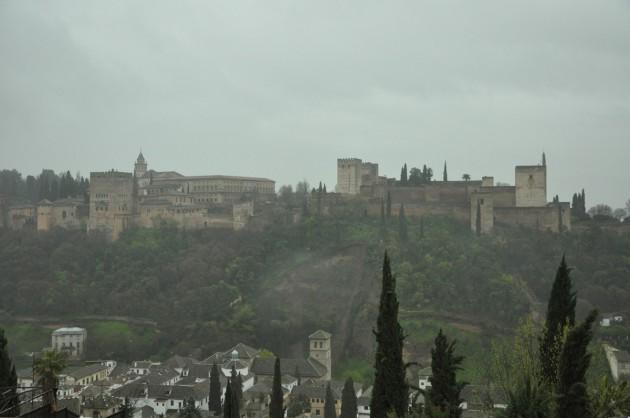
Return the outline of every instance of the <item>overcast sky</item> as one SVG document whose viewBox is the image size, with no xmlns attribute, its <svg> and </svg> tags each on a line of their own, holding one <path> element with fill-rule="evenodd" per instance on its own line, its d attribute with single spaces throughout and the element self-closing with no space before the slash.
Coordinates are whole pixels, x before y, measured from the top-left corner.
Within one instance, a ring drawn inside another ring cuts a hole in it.
<svg viewBox="0 0 630 418">
<path fill-rule="evenodd" d="M 475 178 L 493 174 L 496 180 L 514 183 L 514 164 L 538 164 L 543 149 L 548 155 L 549 199 L 557 192 L 564 201 L 584 186 L 590 205 L 603 201 L 619 208 L 630 195 L 630 0 L 452 1 L 289 0 L 283 1 L 58 1 L 0 0 L 0 168 L 15 168 L 24 173 L 37 173 L 43 168 L 88 172 L 113 168 L 130 171 L 140 148 L 153 169 L 178 171 L 186 175 L 227 174 L 269 177 L 281 184 L 323 180 L 332 190 L 336 179 L 336 158 L 352 156 L 379 163 L 381 174 L 398 175 L 403 161 L 412 166 L 427 163 L 439 174 L 446 159 L 451 180 L 469 172 Z"/>
</svg>

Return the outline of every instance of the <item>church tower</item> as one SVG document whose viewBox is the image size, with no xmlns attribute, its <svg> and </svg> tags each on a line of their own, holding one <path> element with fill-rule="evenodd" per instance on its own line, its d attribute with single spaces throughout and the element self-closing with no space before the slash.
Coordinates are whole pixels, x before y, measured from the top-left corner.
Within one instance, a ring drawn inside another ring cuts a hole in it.
<svg viewBox="0 0 630 418">
<path fill-rule="evenodd" d="M 142 152 L 140 152 L 136 161 L 134 169 L 134 175 L 136 178 L 140 178 L 144 176 L 144 175 L 147 171 L 147 164 L 143 156 Z"/>
<path fill-rule="evenodd" d="M 326 367 L 326 375 L 321 378 L 324 380 L 330 380 L 332 375 L 331 348 L 331 334 L 323 330 L 319 330 L 309 336 L 309 358 L 314 359 Z"/>
</svg>

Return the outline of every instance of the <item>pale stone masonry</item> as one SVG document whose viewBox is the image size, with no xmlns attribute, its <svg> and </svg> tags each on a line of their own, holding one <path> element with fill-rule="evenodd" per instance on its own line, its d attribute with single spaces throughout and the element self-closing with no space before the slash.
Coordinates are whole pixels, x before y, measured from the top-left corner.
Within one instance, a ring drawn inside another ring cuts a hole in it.
<svg viewBox="0 0 630 418">
<path fill-rule="evenodd" d="M 148 168 L 148 163 L 141 152 L 135 162 L 134 173 L 113 171 L 105 172 L 92 172 L 90 178 L 90 205 L 88 231 L 104 233 L 110 239 L 117 239 L 123 231 L 135 226 L 149 228 L 170 225 L 186 229 L 220 228 L 243 229 L 254 215 L 256 205 L 275 198 L 275 181 L 264 178 L 216 175 L 210 176 L 186 176 L 174 171 L 157 172 Z"/>
<path fill-rule="evenodd" d="M 493 176 L 484 176 L 481 180 L 433 181 L 418 185 L 402 185 L 395 179 L 378 175 L 378 165 L 373 163 L 365 163 L 356 158 L 343 158 L 337 160 L 337 192 L 344 196 L 359 196 L 366 200 L 368 215 L 379 216 L 382 203 L 390 196 L 393 216 L 397 215 L 401 205 L 405 206 L 405 215 L 413 217 L 421 217 L 427 215 L 442 215 L 468 222 L 472 231 L 486 234 L 491 232 L 496 225 L 517 225 L 555 232 L 571 229 L 570 203 L 566 202 L 547 202 L 547 168 L 546 159 L 544 155 L 539 165 L 520 165 L 515 167 L 515 186 L 495 185 Z"/>
</svg>

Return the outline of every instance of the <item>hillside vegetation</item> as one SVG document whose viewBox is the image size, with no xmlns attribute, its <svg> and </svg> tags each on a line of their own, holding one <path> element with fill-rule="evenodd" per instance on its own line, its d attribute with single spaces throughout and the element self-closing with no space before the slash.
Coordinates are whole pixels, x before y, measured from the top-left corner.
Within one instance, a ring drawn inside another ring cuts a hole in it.
<svg viewBox="0 0 630 418">
<path fill-rule="evenodd" d="M 286 355 L 302 353 L 306 336 L 317 327 L 334 332 L 334 354 L 337 374 L 367 375 L 373 347 L 372 328 L 376 314 L 381 257 L 385 248 L 390 252 L 401 302 L 401 318 L 408 335 L 408 354 L 419 359 L 426 358 L 431 338 L 440 325 L 460 336 L 472 378 L 482 378 L 484 354 L 492 339 L 508 335 L 528 312 L 541 315 L 560 256 L 566 253 L 579 297 L 579 313 L 594 306 L 602 312 L 623 311 L 630 296 L 630 234 L 622 235 L 593 226 L 583 231 L 558 235 L 521 229 L 498 230 L 494 235 L 477 237 L 462 223 L 439 217 L 408 221 L 401 240 L 399 222 L 347 215 L 328 217 L 311 216 L 296 225 L 279 221 L 264 231 L 179 231 L 174 229 L 130 230 L 113 244 L 77 231 L 56 230 L 42 235 L 31 231 L 0 231 L 0 318 L 15 351 L 24 351 L 41 342 L 51 326 L 60 324 L 87 324 L 90 357 L 115 357 L 128 360 L 151 356 L 161 359 L 173 352 L 203 355 L 241 341 Z"/>
</svg>

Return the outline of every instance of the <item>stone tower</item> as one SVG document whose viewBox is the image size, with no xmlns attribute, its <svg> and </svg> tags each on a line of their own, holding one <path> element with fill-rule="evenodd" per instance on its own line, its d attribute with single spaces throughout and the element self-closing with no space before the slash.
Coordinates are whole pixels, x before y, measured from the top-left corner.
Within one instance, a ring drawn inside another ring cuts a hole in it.
<svg viewBox="0 0 630 418">
<path fill-rule="evenodd" d="M 543 207 L 547 205 L 547 165 L 536 165 L 534 166 L 516 166 L 515 171 L 516 207 Z"/>
<path fill-rule="evenodd" d="M 140 152 L 137 158 L 134 169 L 134 175 L 136 178 L 140 178 L 144 176 L 145 173 L 146 175 L 147 169 L 147 164 L 142 153 L 143 152 Z"/>
<path fill-rule="evenodd" d="M 331 334 L 323 330 L 319 330 L 309 336 L 309 358 L 313 359 L 325 366 L 327 370 L 325 376 L 322 377 L 323 380 L 330 380 L 332 375 L 331 346 Z"/>
</svg>

